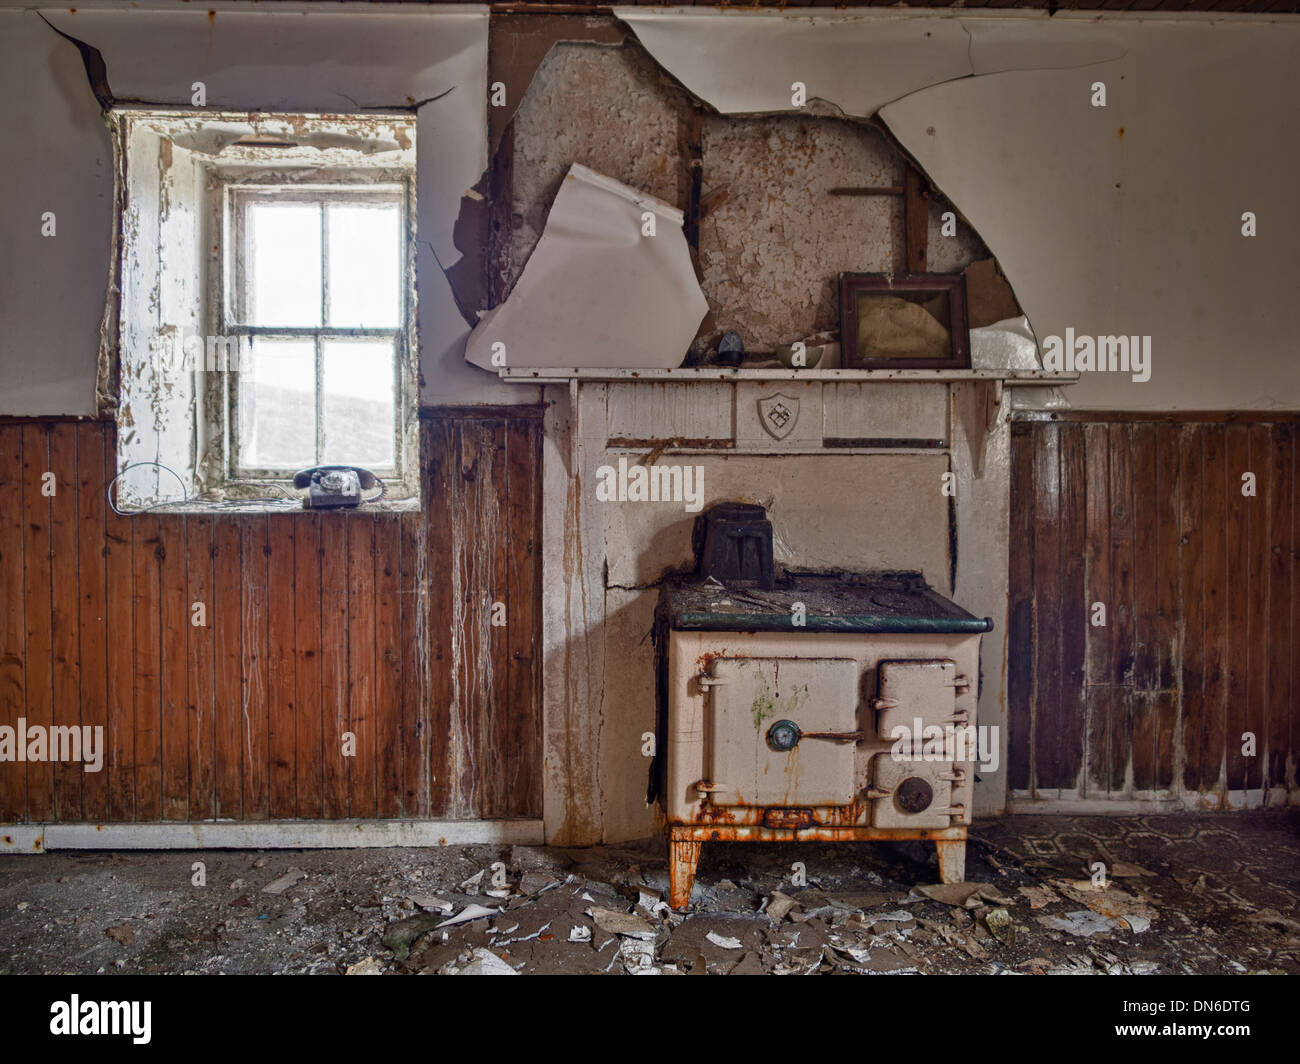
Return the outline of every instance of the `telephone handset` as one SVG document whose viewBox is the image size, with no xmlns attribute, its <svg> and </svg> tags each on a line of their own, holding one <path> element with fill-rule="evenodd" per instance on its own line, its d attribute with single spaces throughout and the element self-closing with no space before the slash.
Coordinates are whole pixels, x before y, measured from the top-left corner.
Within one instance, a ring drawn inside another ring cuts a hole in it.
<svg viewBox="0 0 1300 1064">
<path fill-rule="evenodd" d="M 304 508 L 329 508 L 356 507 L 363 501 L 373 501 L 385 494 L 385 487 L 375 474 L 365 468 L 341 465 L 323 465 L 302 470 L 293 475 L 293 486 L 298 489 L 309 488 L 308 496 L 303 500 Z M 377 486 L 381 489 L 376 495 L 363 499 L 361 492 Z"/>
</svg>

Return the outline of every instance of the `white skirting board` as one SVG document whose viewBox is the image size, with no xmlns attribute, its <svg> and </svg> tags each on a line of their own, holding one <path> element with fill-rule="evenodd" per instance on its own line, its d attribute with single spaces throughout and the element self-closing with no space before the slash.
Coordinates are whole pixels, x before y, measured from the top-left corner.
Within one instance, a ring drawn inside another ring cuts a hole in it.
<svg viewBox="0 0 1300 1064">
<path fill-rule="evenodd" d="M 171 849 L 293 849 L 419 847 L 474 844 L 541 845 L 545 838 L 541 819 L 512 819 L 506 820 L 266 821 L 220 821 L 157 823 L 0 824 L 0 853 L 38 853 L 55 850 L 120 849 L 158 850 Z"/>
</svg>

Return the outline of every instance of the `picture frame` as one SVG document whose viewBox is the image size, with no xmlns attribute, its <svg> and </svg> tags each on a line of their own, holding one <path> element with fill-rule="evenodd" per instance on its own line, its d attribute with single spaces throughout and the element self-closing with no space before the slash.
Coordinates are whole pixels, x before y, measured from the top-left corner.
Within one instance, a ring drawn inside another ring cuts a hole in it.
<svg viewBox="0 0 1300 1064">
<path fill-rule="evenodd" d="M 840 273 L 839 279 L 842 367 L 858 369 L 970 369 L 970 345 L 965 279 L 963 274 L 905 273 L 892 275 L 877 273 Z"/>
</svg>

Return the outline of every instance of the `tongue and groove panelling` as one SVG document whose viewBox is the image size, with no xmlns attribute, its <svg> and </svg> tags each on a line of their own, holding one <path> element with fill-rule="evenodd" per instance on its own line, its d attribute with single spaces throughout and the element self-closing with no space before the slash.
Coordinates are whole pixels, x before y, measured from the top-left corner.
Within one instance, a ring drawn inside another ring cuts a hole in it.
<svg viewBox="0 0 1300 1064">
<path fill-rule="evenodd" d="M 423 511 L 116 516 L 104 496 L 115 466 L 114 426 L 98 420 L 0 421 L 0 724 L 104 726 L 103 770 L 89 774 L 73 763 L 0 762 L 0 822 L 538 817 L 541 813 L 541 717 L 535 637 L 539 629 L 540 416 L 536 409 L 439 408 L 422 418 Z M 191 625 L 193 603 L 204 603 L 206 626 Z M 491 625 L 493 602 L 505 605 L 505 626 Z M 342 756 L 345 732 L 355 735 L 355 757 Z M 45 472 L 54 472 L 55 495 L 42 494 Z"/>
<path fill-rule="evenodd" d="M 1203 807 L 1296 802 L 1300 742 L 1300 491 L 1297 487 L 1297 414 L 1237 415 L 1044 414 L 1022 418 L 1013 424 L 1011 578 L 1009 783 L 1012 796 L 1065 805 L 1080 800 L 1178 800 Z M 1105 605 L 1105 626 L 1092 624 L 1094 603 Z M 1255 736 L 1255 755 L 1242 753 L 1245 733 Z M 1254 473 L 1254 495 L 1243 494 L 1243 475 Z"/>
</svg>

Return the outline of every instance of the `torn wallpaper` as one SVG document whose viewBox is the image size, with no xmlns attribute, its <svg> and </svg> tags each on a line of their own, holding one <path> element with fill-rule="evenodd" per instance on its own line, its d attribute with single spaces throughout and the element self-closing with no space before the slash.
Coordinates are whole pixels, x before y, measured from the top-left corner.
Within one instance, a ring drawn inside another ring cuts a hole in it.
<svg viewBox="0 0 1300 1064">
<path fill-rule="evenodd" d="M 671 368 L 681 364 L 708 306 L 698 285 L 682 228 L 682 214 L 676 208 L 579 164 L 573 164 L 559 189 L 540 239 L 508 299 L 485 314 L 469 339 L 465 358 L 482 368 L 493 369 L 502 362 L 493 362 L 494 345 L 503 344 L 506 367 L 604 367 Z M 644 235 L 650 219 L 654 225 L 654 235 Z"/>
</svg>

